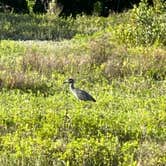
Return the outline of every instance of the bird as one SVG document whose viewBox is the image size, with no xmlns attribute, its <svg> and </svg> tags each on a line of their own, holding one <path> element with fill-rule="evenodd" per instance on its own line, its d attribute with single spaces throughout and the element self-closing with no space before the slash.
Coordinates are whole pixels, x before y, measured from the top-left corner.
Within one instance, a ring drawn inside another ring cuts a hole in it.
<svg viewBox="0 0 166 166">
<path fill-rule="evenodd" d="M 76 89 L 74 85 L 75 81 L 74 79 L 70 78 L 66 81 L 63 82 L 65 83 L 69 83 L 69 85 L 70 89 L 73 94 L 77 99 L 85 101 L 89 101 L 96 102 L 96 101 L 90 94 L 83 90 L 77 88 Z"/>
</svg>

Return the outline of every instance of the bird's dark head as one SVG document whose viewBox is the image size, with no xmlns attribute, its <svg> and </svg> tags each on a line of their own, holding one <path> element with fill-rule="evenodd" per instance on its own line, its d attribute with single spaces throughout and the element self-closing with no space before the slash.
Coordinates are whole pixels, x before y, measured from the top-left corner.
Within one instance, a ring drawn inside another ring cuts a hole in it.
<svg viewBox="0 0 166 166">
<path fill-rule="evenodd" d="M 73 83 L 75 82 L 74 79 L 70 78 L 63 83 L 70 83 L 68 84 Z"/>
</svg>

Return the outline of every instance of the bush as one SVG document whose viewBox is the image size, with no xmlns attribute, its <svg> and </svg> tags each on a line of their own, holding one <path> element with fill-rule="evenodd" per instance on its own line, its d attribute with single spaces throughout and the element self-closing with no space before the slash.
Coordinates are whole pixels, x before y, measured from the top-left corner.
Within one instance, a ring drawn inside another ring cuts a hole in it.
<svg viewBox="0 0 166 166">
<path fill-rule="evenodd" d="M 148 6 L 146 1 L 142 1 L 138 7 L 135 6 L 134 9 L 129 12 L 129 20 L 131 21 L 123 24 L 120 24 L 115 31 L 115 36 L 116 40 L 118 38 L 120 42 L 124 43 L 128 45 L 140 46 L 141 45 L 147 46 L 155 44 L 160 45 L 166 45 L 166 40 L 165 35 L 166 37 L 166 31 L 165 26 L 166 28 L 165 16 L 166 12 L 162 9 L 166 7 L 166 3 L 163 2 L 162 5 L 159 6 L 155 8 L 156 7 L 150 7 Z"/>
</svg>

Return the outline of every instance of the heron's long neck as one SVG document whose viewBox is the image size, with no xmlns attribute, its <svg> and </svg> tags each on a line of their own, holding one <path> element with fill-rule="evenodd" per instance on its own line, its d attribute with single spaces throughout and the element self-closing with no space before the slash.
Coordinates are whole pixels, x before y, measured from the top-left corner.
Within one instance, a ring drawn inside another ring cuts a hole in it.
<svg viewBox="0 0 166 166">
<path fill-rule="evenodd" d="M 70 83 L 69 85 L 71 90 L 75 89 L 74 84 L 75 83 Z"/>
</svg>

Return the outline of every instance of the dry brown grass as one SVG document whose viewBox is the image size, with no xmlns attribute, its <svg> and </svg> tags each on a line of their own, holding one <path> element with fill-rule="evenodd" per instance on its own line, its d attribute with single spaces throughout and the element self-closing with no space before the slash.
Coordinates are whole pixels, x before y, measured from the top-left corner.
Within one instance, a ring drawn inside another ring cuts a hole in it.
<svg viewBox="0 0 166 166">
<path fill-rule="evenodd" d="M 143 142 L 140 146 L 138 150 L 137 159 L 138 157 L 138 162 L 137 166 L 164 166 L 163 163 L 165 162 L 166 150 L 166 145 L 165 143 L 161 144 L 162 143 L 158 144 L 154 142 L 149 142 L 145 141 L 147 142 Z"/>
<path fill-rule="evenodd" d="M 27 52 L 23 57 L 21 61 L 21 65 L 23 72 L 31 71 L 35 71 L 40 73 L 41 74 L 48 74 L 52 72 L 53 70 L 57 70 L 63 67 L 60 59 L 55 57 L 47 56 L 46 54 L 46 56 L 39 54 L 35 52 Z"/>
<path fill-rule="evenodd" d="M 112 54 L 112 50 L 115 46 L 109 41 L 109 36 L 105 36 L 91 40 L 88 44 L 89 44 L 90 56 L 89 54 L 90 58 L 90 62 L 88 63 L 91 63 L 93 65 L 100 65 L 108 60 L 108 59 L 111 55 Z"/>
<path fill-rule="evenodd" d="M 131 74 L 131 73 L 130 69 L 127 69 L 125 65 L 125 58 L 127 61 L 128 53 L 126 49 L 122 47 L 123 48 L 118 48 L 118 49 L 116 48 L 112 50 L 112 54 L 110 55 L 108 59 L 105 63 L 104 66 L 105 66 L 104 68 L 104 72 L 105 76 L 109 79 L 120 77 L 124 77 L 126 75 Z"/>
<path fill-rule="evenodd" d="M 94 73 L 101 71 L 97 75 L 103 74 L 108 80 L 112 80 L 114 78 L 122 78 L 130 76 L 142 76 L 150 78 L 157 80 L 164 80 L 166 75 L 166 52 L 164 49 L 156 48 L 144 48 L 142 47 L 138 49 L 134 48 L 127 48 L 124 46 L 117 46 L 113 44 L 109 41 L 109 37 L 102 36 L 94 39 L 89 40 L 86 44 L 85 48 L 80 48 L 81 46 L 77 48 L 75 44 L 73 49 L 71 46 L 66 50 L 65 48 L 63 55 L 63 50 L 60 46 L 60 53 L 57 46 L 55 54 L 51 51 L 52 52 L 43 51 L 35 49 L 35 50 L 29 46 L 25 53 L 16 60 L 13 66 L 1 62 L 0 67 L 0 87 L 26 89 L 30 88 L 31 89 L 46 87 L 47 83 L 52 77 L 52 73 L 58 73 L 67 75 L 71 75 L 75 77 L 83 76 L 85 75 L 90 78 L 94 77 Z M 42 78 L 45 77 L 45 80 Z M 64 47 L 66 48 L 66 44 Z"/>
<path fill-rule="evenodd" d="M 131 76 L 131 75 L 136 76 L 142 76 L 151 78 L 157 80 L 164 80 L 166 76 L 166 51 L 161 49 L 148 50 L 144 52 L 134 53 L 133 54 L 130 50 L 123 47 L 118 47 L 113 50 L 111 55 L 105 63 L 104 72 L 105 76 L 109 79 L 113 78 Z"/>
</svg>

